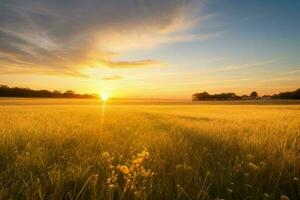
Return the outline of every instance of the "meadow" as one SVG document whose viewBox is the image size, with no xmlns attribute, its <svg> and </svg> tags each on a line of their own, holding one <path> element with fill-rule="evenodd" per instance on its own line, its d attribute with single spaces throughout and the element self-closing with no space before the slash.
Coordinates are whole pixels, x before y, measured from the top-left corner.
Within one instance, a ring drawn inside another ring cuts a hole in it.
<svg viewBox="0 0 300 200">
<path fill-rule="evenodd" d="M 151 199 L 293 199 L 300 199 L 300 105 L 294 104 L 255 105 L 251 104 L 203 104 L 145 103 L 115 104 L 108 101 L 104 108 L 100 101 L 92 100 L 51 100 L 29 99 L 23 100 L 1 99 L 0 104 L 0 199 Z"/>
</svg>

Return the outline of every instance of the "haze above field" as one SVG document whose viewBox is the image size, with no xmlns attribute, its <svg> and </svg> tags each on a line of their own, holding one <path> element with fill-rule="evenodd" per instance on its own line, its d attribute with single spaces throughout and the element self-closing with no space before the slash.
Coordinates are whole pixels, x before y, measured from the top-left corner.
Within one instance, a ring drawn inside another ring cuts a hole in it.
<svg viewBox="0 0 300 200">
<path fill-rule="evenodd" d="M 290 0 L 284 1 L 234 1 L 166 0 L 140 1 L 126 0 L 96 1 L 92 0 L 82 1 L 35 0 L 11 1 L 0 1 L 0 84 L 4 84 L 35 89 L 62 90 L 73 89 L 80 93 L 95 93 L 104 92 L 114 97 L 145 98 L 176 98 L 189 99 L 193 93 L 203 91 L 214 93 L 228 91 L 240 94 L 248 94 L 254 90 L 261 94 L 272 94 L 284 91 L 291 91 L 299 88 L 300 58 L 300 21 L 300 2 Z"/>
</svg>

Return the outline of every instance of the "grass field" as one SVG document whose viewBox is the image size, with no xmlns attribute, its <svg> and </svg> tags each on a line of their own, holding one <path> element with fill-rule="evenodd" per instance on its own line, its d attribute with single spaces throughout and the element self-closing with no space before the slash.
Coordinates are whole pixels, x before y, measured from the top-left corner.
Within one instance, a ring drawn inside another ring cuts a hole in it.
<svg viewBox="0 0 300 200">
<path fill-rule="evenodd" d="M 101 103 L 85 101 L 72 100 L 11 100 L 0 100 L 0 199 L 170 199 L 300 199 L 300 105 L 222 105 L 162 104 L 112 105 L 108 102 L 104 111 Z"/>
</svg>

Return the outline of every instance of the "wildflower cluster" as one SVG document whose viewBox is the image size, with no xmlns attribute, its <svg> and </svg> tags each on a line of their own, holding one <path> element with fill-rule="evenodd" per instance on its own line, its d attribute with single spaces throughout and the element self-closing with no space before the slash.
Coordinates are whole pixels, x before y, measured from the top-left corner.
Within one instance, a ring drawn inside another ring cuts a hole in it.
<svg viewBox="0 0 300 200">
<path fill-rule="evenodd" d="M 132 197 L 132 198 L 141 196 L 146 194 L 146 189 L 151 189 L 151 177 L 155 174 L 150 169 L 146 169 L 143 165 L 146 160 L 147 160 L 149 156 L 149 151 L 145 150 L 139 153 L 130 160 L 124 163 L 126 164 L 121 164 L 113 165 L 112 160 L 108 153 L 104 153 L 103 157 L 106 158 L 109 165 L 110 170 L 111 170 L 109 178 L 107 180 L 107 184 L 108 188 L 112 190 L 117 189 L 121 189 L 122 195 L 126 195 L 128 197 Z"/>
</svg>

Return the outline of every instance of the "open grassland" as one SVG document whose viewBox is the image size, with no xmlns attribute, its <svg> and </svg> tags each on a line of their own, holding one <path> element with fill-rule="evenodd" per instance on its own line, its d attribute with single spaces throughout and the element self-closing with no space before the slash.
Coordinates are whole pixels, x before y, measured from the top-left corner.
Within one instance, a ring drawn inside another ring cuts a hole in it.
<svg viewBox="0 0 300 200">
<path fill-rule="evenodd" d="M 64 100 L 28 100 L 23 105 L 20 101 L 0 100 L 0 199 L 169 199 L 300 199 L 300 105 L 157 105 L 119 105 L 107 104 L 104 112 L 101 104 L 75 101 L 71 104 L 60 102 Z"/>
</svg>

